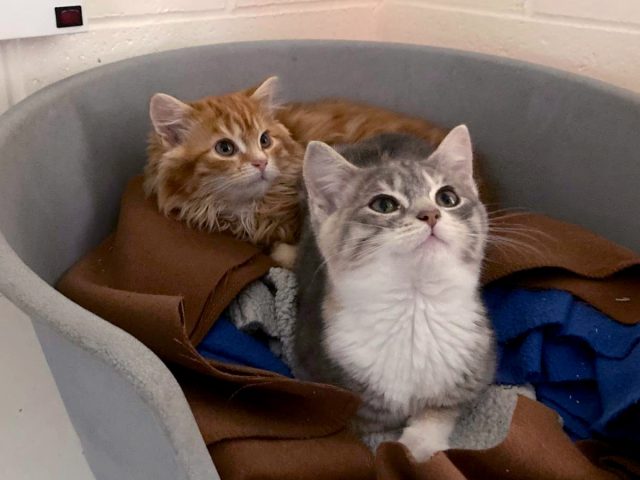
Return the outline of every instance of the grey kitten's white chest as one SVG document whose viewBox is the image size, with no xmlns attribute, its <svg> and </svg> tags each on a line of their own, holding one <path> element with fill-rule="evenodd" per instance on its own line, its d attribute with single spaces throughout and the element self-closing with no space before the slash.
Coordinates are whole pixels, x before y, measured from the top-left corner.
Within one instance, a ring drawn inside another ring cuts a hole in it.
<svg viewBox="0 0 640 480">
<path fill-rule="evenodd" d="M 325 310 L 325 346 L 331 357 L 352 378 L 360 385 L 365 402 L 375 403 L 377 407 L 404 416 L 411 415 L 427 404 L 438 405 L 458 402 L 461 385 L 472 372 L 480 354 L 490 348 L 491 337 L 483 326 L 482 309 L 475 296 L 476 281 L 472 275 L 461 272 L 439 282 L 417 285 L 397 279 L 393 288 L 385 287 L 389 282 L 374 278 L 369 274 L 360 279 L 350 278 L 350 286 L 340 297 L 338 308 Z"/>
</svg>

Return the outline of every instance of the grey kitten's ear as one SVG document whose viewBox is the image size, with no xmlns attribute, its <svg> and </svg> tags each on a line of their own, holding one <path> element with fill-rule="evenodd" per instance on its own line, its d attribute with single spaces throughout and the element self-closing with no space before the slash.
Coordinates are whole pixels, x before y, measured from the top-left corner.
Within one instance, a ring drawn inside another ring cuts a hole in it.
<svg viewBox="0 0 640 480">
<path fill-rule="evenodd" d="M 330 146 L 320 141 L 313 141 L 308 144 L 305 154 L 303 168 L 303 178 L 309 195 L 310 205 L 316 215 L 322 215 L 321 220 L 335 211 L 338 207 L 347 182 L 359 169 L 349 162 Z"/>
<path fill-rule="evenodd" d="M 438 155 L 439 160 L 438 165 L 461 176 L 473 184 L 473 155 L 471 139 L 469 131 L 466 125 L 459 125 L 451 130 L 448 134 L 442 141 L 434 153 Z"/>
<path fill-rule="evenodd" d="M 250 96 L 254 99 L 258 101 L 268 108 L 274 107 L 277 103 L 275 99 L 279 86 L 279 79 L 276 75 L 268 78 L 259 85 L 253 92 Z"/>
<path fill-rule="evenodd" d="M 193 110 L 189 105 L 169 95 L 161 93 L 157 93 L 151 98 L 149 112 L 152 123 L 155 130 L 162 138 L 172 145 L 177 145 L 184 137 L 191 125 L 190 114 Z"/>
</svg>

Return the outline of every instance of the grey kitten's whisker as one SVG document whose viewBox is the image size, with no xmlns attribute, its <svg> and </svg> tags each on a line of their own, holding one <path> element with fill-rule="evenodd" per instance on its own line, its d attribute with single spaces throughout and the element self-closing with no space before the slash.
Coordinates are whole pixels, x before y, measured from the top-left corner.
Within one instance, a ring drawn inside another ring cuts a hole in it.
<svg viewBox="0 0 640 480">
<path fill-rule="evenodd" d="M 487 243 L 499 247 L 508 247 L 516 249 L 523 249 L 538 254 L 543 253 L 536 247 L 540 240 L 535 237 L 534 233 L 545 233 L 532 229 L 504 229 L 499 232 L 502 233 L 508 233 L 511 235 L 518 235 L 525 238 L 523 239 L 518 239 L 511 236 L 497 235 L 490 230 L 486 236 Z M 484 238 L 483 234 L 471 232 L 467 232 L 455 227 L 452 229 L 459 235 L 471 238 Z"/>
<path fill-rule="evenodd" d="M 530 239 L 526 237 L 524 239 L 520 239 L 516 238 L 503 236 L 499 235 L 488 234 L 487 240 L 491 242 L 510 243 L 516 243 L 524 245 L 535 245 L 535 243 L 529 242 Z"/>
<path fill-rule="evenodd" d="M 546 235 L 541 232 L 535 230 L 519 229 L 507 229 L 491 228 L 487 229 L 489 234 L 495 237 L 514 238 L 526 239 L 531 241 L 538 242 L 540 241 L 540 237 Z"/>
<path fill-rule="evenodd" d="M 542 255 L 543 253 L 538 246 L 533 244 L 519 241 L 502 237 L 493 237 L 489 236 L 487 240 L 489 244 L 494 246 L 499 249 L 506 248 L 512 248 L 515 250 L 520 251 L 524 250 L 538 255 Z"/>
<path fill-rule="evenodd" d="M 527 239 L 533 242 L 539 242 L 540 240 L 539 236 L 537 236 L 537 232 L 533 231 L 513 230 L 505 230 L 489 229 L 488 233 L 496 237 L 513 238 Z"/>
<path fill-rule="evenodd" d="M 525 232 L 537 234 L 544 236 L 548 238 L 552 238 L 553 237 L 543 230 L 534 228 L 524 225 L 520 224 L 508 223 L 504 224 L 499 222 L 495 222 L 490 219 L 488 227 L 490 231 L 518 232 Z"/>
<path fill-rule="evenodd" d="M 488 217 L 489 222 L 493 222 L 494 223 L 509 219 L 522 217 L 523 213 L 511 212 L 513 213 L 508 212 L 502 213 L 501 211 L 501 213 L 493 215 L 489 214 Z"/>
<path fill-rule="evenodd" d="M 512 247 L 515 249 L 519 249 L 528 250 L 533 253 L 542 254 L 542 252 L 532 243 L 524 241 L 519 241 L 512 238 L 505 237 L 501 236 L 494 236 L 490 234 L 486 236 L 487 243 L 493 245 L 497 247 Z M 460 234 L 473 238 L 483 238 L 483 235 L 479 234 L 469 233 Z"/>
<path fill-rule="evenodd" d="M 519 231 L 525 230 L 535 232 L 544 233 L 542 230 L 529 227 L 525 225 L 513 223 L 502 223 L 489 220 L 489 228 L 507 230 L 521 230 Z"/>
<path fill-rule="evenodd" d="M 495 212 L 489 212 L 487 213 L 487 217 L 491 220 L 499 220 L 505 218 L 510 218 L 515 217 L 522 216 L 527 213 L 525 212 L 513 211 L 499 211 Z"/>
<path fill-rule="evenodd" d="M 527 213 L 528 211 L 526 208 L 522 207 L 505 207 L 503 208 L 497 208 L 495 209 L 491 208 L 487 208 L 487 214 L 489 215 L 493 215 L 499 213 L 507 212 L 508 213 Z"/>
<path fill-rule="evenodd" d="M 496 228 L 489 226 L 489 233 L 498 236 L 507 236 L 511 238 L 512 236 L 516 236 L 527 239 L 536 243 L 542 241 L 544 238 L 548 240 L 554 240 L 554 237 L 546 232 L 540 230 L 523 228 Z"/>
<path fill-rule="evenodd" d="M 484 203 L 484 205 L 488 213 L 499 211 L 523 211 L 527 210 L 526 207 L 516 207 L 518 206 L 510 207 L 505 207 L 498 203 Z M 495 207 L 500 207 L 498 208 L 493 208 Z"/>
<path fill-rule="evenodd" d="M 489 218 L 489 224 L 494 226 L 510 228 L 511 227 L 522 228 L 526 228 L 530 229 L 533 228 L 524 224 L 516 222 L 510 221 L 505 220 L 509 218 L 515 218 L 523 216 L 517 213 L 509 213 L 502 217 L 498 216 L 498 217 Z"/>
</svg>

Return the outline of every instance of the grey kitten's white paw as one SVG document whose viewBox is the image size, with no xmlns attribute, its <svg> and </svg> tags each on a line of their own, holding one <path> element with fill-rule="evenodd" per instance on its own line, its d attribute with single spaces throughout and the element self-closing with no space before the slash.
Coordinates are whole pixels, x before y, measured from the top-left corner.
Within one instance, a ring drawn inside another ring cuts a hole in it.
<svg viewBox="0 0 640 480">
<path fill-rule="evenodd" d="M 270 255 L 272 259 L 282 267 L 291 270 L 293 270 L 295 263 L 298 249 L 296 245 L 293 245 L 285 243 L 277 243 L 273 248 Z"/>
<path fill-rule="evenodd" d="M 409 426 L 404 431 L 402 435 L 398 441 L 407 447 L 417 462 L 424 462 L 428 460 L 439 451 L 443 451 L 449 448 L 448 438 L 443 441 L 443 439 L 426 435 L 423 429 Z"/>
<path fill-rule="evenodd" d="M 427 408 L 420 414 L 412 418 L 400 437 L 399 442 L 403 444 L 407 447 L 418 462 L 423 462 L 429 459 L 436 453 L 450 448 L 449 440 L 460 412 L 457 408 Z"/>
</svg>

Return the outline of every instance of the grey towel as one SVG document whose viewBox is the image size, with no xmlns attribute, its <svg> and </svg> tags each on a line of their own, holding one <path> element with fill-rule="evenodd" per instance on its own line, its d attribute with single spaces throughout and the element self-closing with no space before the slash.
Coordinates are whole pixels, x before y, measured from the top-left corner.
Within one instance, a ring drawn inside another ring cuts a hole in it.
<svg viewBox="0 0 640 480">
<path fill-rule="evenodd" d="M 269 336 L 269 348 L 287 364 L 295 375 L 296 367 L 293 352 L 293 337 L 296 315 L 296 305 L 297 285 L 293 272 L 280 268 L 273 268 L 262 279 L 251 284 L 231 303 L 229 312 L 232 323 L 239 329 L 248 333 L 260 332 Z M 493 385 L 481 396 L 464 408 L 450 439 L 453 448 L 477 449 L 486 449 L 496 446 L 506 437 L 519 393 L 535 398 L 532 387 L 515 387 Z M 397 440 L 398 432 L 384 432 L 363 439 L 374 450 L 381 441 Z"/>
<path fill-rule="evenodd" d="M 297 284 L 295 276 L 291 271 L 281 268 L 273 268 L 260 280 L 252 283 L 242 291 L 231 304 L 229 308 L 230 319 L 235 326 L 241 330 L 248 333 L 262 332 L 269 337 L 269 346 L 273 353 L 283 360 L 290 368 L 295 375 L 296 368 L 293 353 L 293 330 L 295 325 L 296 313 Z"/>
</svg>

